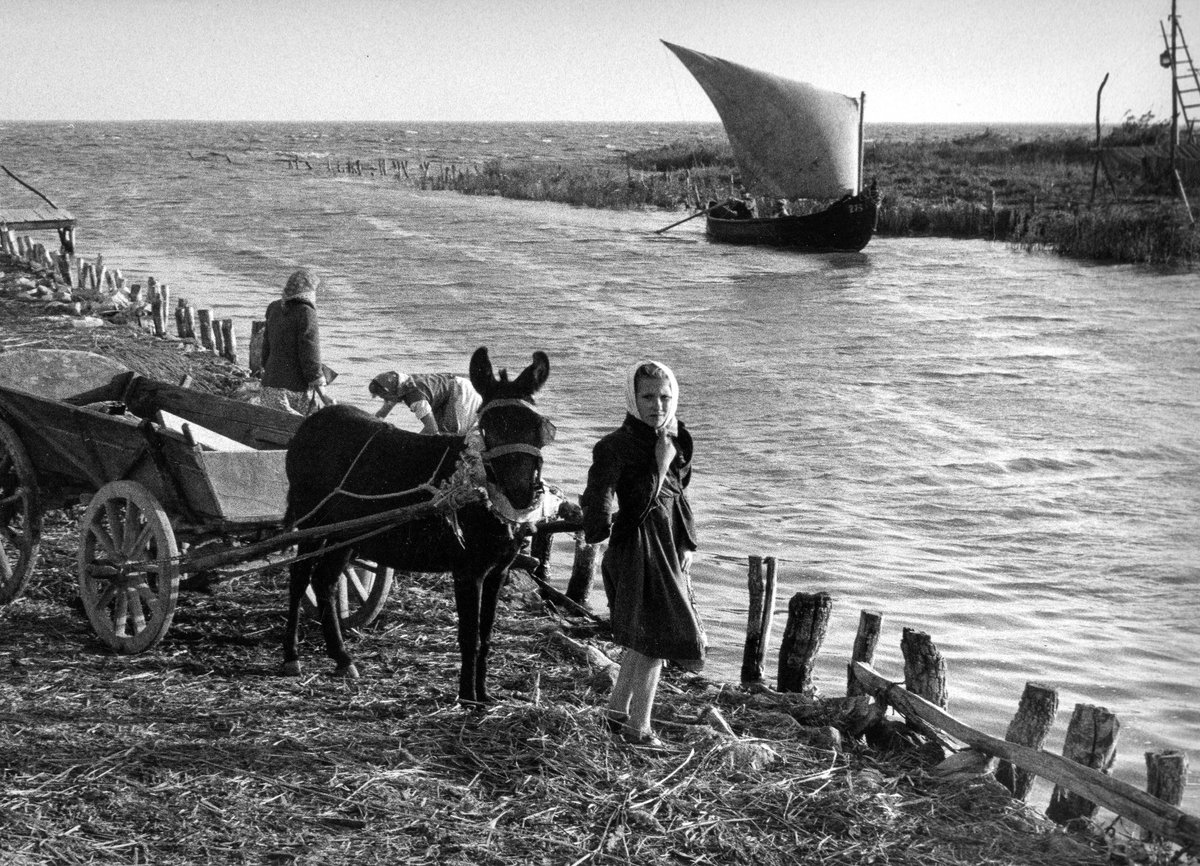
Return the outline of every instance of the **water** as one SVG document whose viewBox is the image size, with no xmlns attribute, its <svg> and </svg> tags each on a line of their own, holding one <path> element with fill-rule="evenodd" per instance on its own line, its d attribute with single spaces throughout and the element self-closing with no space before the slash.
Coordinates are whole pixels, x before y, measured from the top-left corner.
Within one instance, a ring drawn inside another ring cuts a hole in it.
<svg viewBox="0 0 1200 866">
<path fill-rule="evenodd" d="M 548 352 L 553 370 L 540 402 L 560 426 L 546 475 L 572 493 L 581 491 L 593 442 L 622 418 L 621 370 L 639 355 L 670 363 L 682 383 L 681 413 L 697 436 L 694 501 L 703 545 L 693 571 L 711 636 L 711 675 L 736 681 L 744 632 L 746 555 L 774 555 L 780 562 L 780 609 L 795 591 L 828 590 L 836 603 L 817 674 L 823 692 L 840 695 L 860 609 L 881 610 L 885 626 L 875 664 L 889 677 L 902 678 L 899 635 L 905 625 L 930 632 L 948 662 L 951 712 L 1001 737 L 1027 680 L 1057 686 L 1062 709 L 1047 748 L 1058 751 L 1074 703 L 1104 704 L 1123 722 L 1117 775 L 1141 787 L 1145 749 L 1182 748 L 1198 766 L 1200 613 L 1200 280 L 1138 267 L 1086 265 L 981 242 L 875 239 L 863 254 L 808 256 L 710 245 L 697 221 L 654 235 L 678 214 L 610 212 L 413 190 L 389 179 L 326 174 L 325 159 L 598 159 L 624 149 L 719 132 L 710 126 L 583 125 L 8 124 L 0 127 L 1 161 L 78 216 L 80 254 L 98 254 L 136 279 L 152 274 L 195 303 L 236 319 L 240 346 L 293 267 L 311 263 L 330 279 L 320 307 L 325 359 L 342 374 L 333 391 L 338 400 L 370 406 L 366 382 L 385 369 L 464 371 L 472 349 L 487 344 L 496 363 L 519 370 L 535 348 Z M 291 171 L 281 156 L 293 152 L 321 171 Z M 1195 786 L 1184 807 L 1200 813 Z M 554 559 L 565 568 L 571 552 L 561 547 Z"/>
</svg>

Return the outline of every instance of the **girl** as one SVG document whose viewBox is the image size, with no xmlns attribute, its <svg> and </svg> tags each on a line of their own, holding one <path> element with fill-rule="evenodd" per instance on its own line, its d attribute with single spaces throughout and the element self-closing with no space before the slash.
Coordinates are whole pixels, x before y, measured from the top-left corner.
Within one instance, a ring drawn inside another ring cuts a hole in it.
<svg viewBox="0 0 1200 866">
<path fill-rule="evenodd" d="M 692 437 L 676 416 L 678 385 L 673 372 L 665 364 L 649 361 L 633 365 L 627 373 L 626 403 L 628 412 L 621 427 L 596 443 L 582 502 L 586 542 L 594 543 L 611 538 L 602 561 L 602 575 L 616 643 L 625 648 L 618 678 L 608 705 L 608 724 L 628 742 L 661 746 L 649 723 L 663 661 L 669 659 L 694 672 L 702 669 L 706 647 L 705 633 L 694 603 L 690 579 L 691 555 L 696 548 L 692 510 L 684 492 L 691 478 Z"/>
</svg>

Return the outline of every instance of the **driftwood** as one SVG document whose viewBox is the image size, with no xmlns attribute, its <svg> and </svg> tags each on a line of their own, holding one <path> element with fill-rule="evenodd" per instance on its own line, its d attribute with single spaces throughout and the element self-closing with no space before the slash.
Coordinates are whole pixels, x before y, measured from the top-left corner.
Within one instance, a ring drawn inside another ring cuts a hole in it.
<svg viewBox="0 0 1200 866">
<path fill-rule="evenodd" d="M 1027 771 L 1080 794 L 1118 815 L 1131 820 L 1151 832 L 1189 848 L 1200 847 L 1200 818 L 1188 814 L 1126 783 L 1061 757 L 1008 742 L 985 734 L 965 724 L 929 702 L 907 691 L 899 684 L 885 678 L 867 664 L 854 663 L 855 675 L 873 693 L 881 693 L 888 703 L 906 717 L 915 718 L 938 728 L 979 751 L 1005 760 Z"/>
</svg>

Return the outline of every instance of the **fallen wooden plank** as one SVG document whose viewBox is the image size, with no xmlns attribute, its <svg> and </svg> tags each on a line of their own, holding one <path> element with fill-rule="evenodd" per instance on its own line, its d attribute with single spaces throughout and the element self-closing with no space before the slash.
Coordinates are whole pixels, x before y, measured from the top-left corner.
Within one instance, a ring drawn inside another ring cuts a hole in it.
<svg viewBox="0 0 1200 866">
<path fill-rule="evenodd" d="M 911 716 L 941 729 L 977 750 L 1002 759 L 1089 799 L 1114 813 L 1187 848 L 1200 848 L 1200 818 L 1188 814 L 1124 782 L 1056 755 L 1011 743 L 985 734 L 967 725 L 931 703 L 907 691 L 902 684 L 888 680 L 867 664 L 855 661 L 852 666 L 856 677 L 872 694 L 883 694 L 888 704 L 906 716 Z"/>
</svg>

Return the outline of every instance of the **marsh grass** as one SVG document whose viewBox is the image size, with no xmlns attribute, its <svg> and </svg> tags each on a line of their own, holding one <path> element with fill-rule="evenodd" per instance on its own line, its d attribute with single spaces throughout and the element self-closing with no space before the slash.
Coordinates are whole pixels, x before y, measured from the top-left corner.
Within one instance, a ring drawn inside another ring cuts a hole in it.
<svg viewBox="0 0 1200 866">
<path fill-rule="evenodd" d="M 880 236 L 933 236 L 1002 241 L 1083 259 L 1192 266 L 1200 260 L 1200 240 L 1182 205 L 1175 203 L 1169 186 L 1136 170 L 1112 168 L 1111 184 L 1104 173 L 1096 174 L 1094 143 L 1079 137 L 1049 137 L 1026 140 L 989 130 L 957 139 L 880 139 L 869 142 L 864 155 L 865 177 L 876 182 L 881 193 L 878 228 Z M 727 144 L 679 141 L 651 149 L 626 154 L 601 163 L 565 162 L 550 164 L 495 160 L 462 172 L 442 173 L 436 187 L 463 192 L 602 208 L 698 209 L 741 192 L 741 183 Z M 1142 120 L 1109 132 L 1106 145 L 1153 144 L 1163 137 L 1158 125 L 1143 129 Z"/>
</svg>

